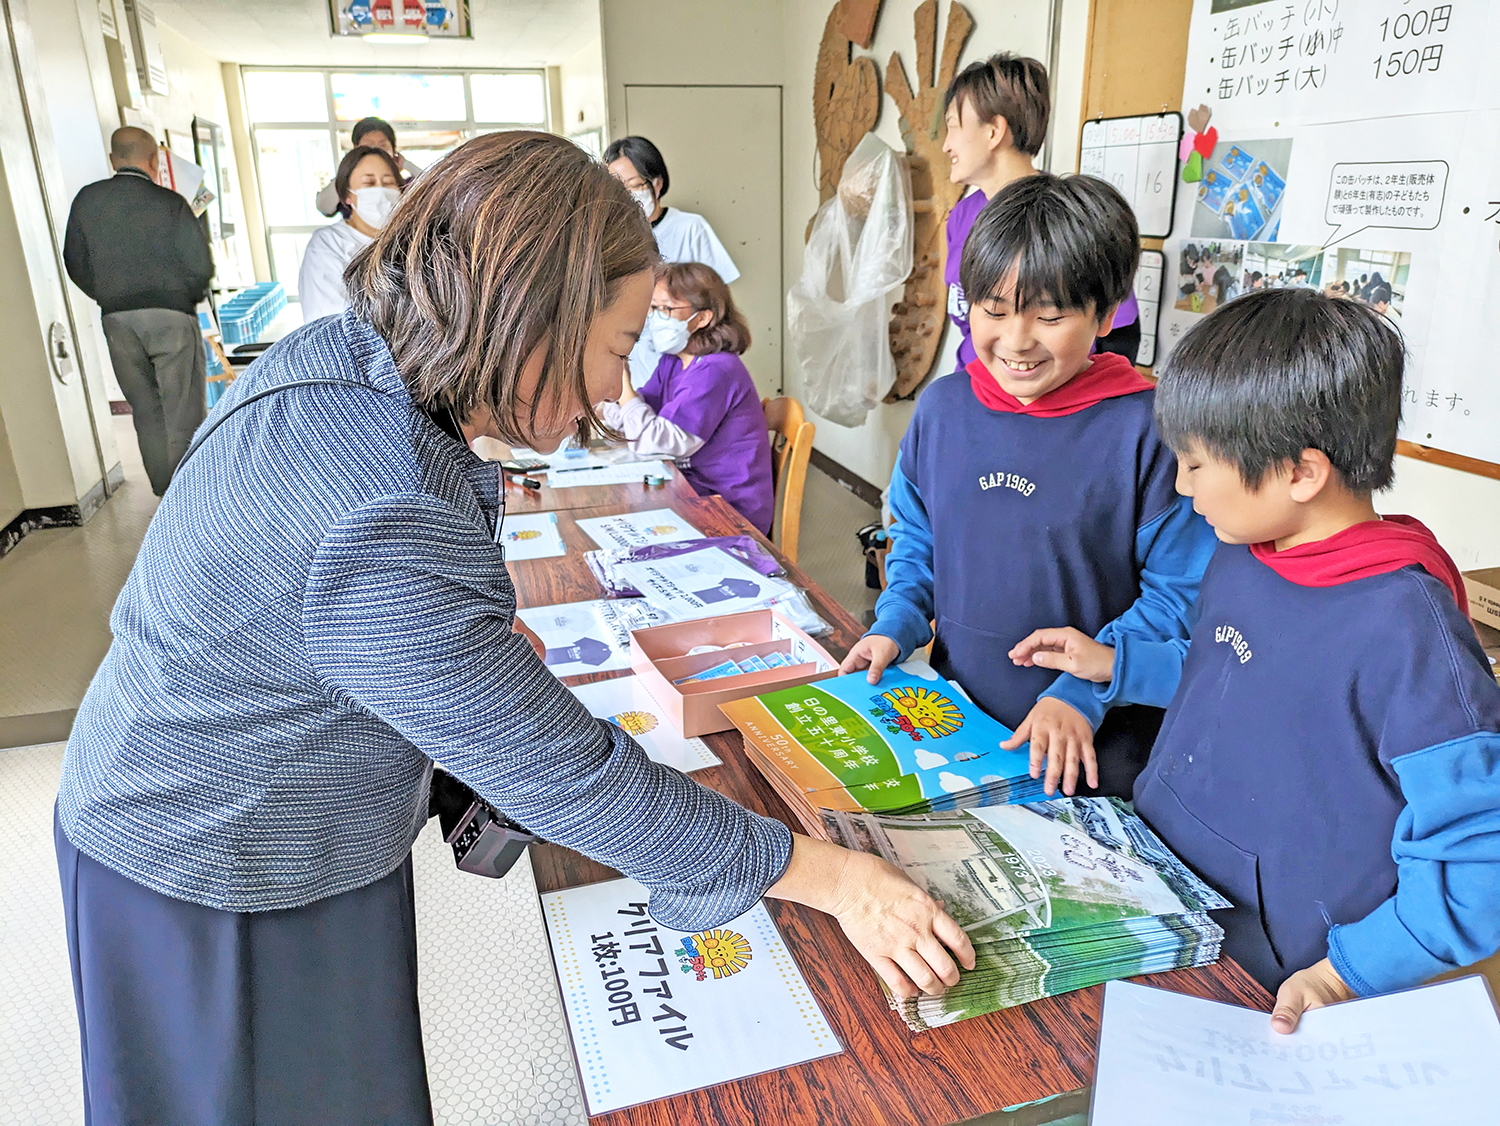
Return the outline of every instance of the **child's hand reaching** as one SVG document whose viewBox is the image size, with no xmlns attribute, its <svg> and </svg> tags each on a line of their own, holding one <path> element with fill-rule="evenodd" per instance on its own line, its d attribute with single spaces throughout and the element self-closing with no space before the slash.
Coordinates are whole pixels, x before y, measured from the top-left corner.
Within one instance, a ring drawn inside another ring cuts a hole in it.
<svg viewBox="0 0 1500 1126">
<path fill-rule="evenodd" d="M 1046 763 L 1045 792 L 1050 796 L 1055 792 L 1061 779 L 1063 794 L 1074 795 L 1081 762 L 1088 786 L 1098 788 L 1098 771 L 1093 741 L 1093 730 L 1087 719 L 1069 704 L 1052 697 L 1040 698 L 1011 737 L 1000 745 L 1002 749 L 1011 750 L 1030 740 L 1030 774 L 1033 779 L 1041 777 L 1044 759 Z"/>
<path fill-rule="evenodd" d="M 1091 682 L 1108 683 L 1112 678 L 1115 649 L 1094 640 L 1074 627 L 1036 630 L 1016 645 L 1008 654 L 1014 663 L 1026 667 L 1034 666 L 1065 672 Z"/>
<path fill-rule="evenodd" d="M 1282 1035 L 1295 1031 L 1305 1011 L 1352 999 L 1355 995 L 1334 968 L 1330 960 L 1326 958 L 1288 977 L 1279 988 L 1271 1022 L 1272 1029 Z"/>
<path fill-rule="evenodd" d="M 873 685 L 878 684 L 886 668 L 900 656 L 900 648 L 895 641 L 882 635 L 868 634 L 859 640 L 844 659 L 839 670 L 843 675 L 869 667 L 868 682 Z"/>
</svg>

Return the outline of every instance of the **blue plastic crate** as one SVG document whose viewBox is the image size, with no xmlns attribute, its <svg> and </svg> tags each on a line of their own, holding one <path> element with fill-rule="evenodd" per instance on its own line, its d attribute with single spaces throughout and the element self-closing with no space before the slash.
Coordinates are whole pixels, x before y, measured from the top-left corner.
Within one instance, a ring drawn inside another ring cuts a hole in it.
<svg viewBox="0 0 1500 1126">
<path fill-rule="evenodd" d="M 256 341 L 273 319 L 285 308 L 286 302 L 284 287 L 279 282 L 266 282 L 253 285 L 242 291 L 221 306 L 219 312 L 222 342 L 228 347 Z"/>
</svg>

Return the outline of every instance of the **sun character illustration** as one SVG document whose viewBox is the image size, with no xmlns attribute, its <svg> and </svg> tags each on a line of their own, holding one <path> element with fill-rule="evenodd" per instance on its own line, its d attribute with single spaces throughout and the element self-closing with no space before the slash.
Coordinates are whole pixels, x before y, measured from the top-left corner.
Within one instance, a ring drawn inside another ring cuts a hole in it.
<svg viewBox="0 0 1500 1126">
<path fill-rule="evenodd" d="M 542 534 L 539 530 L 531 529 L 516 531 L 508 534 L 507 538 L 515 542 L 522 542 L 540 538 Z"/>
<path fill-rule="evenodd" d="M 963 713 L 950 699 L 938 692 L 924 687 L 902 687 L 882 694 L 899 715 L 920 731 L 934 738 L 950 735 L 963 726 Z"/>
<path fill-rule="evenodd" d="M 750 963 L 750 943 L 744 936 L 718 928 L 692 936 L 683 942 L 680 954 L 696 955 L 701 961 L 693 966 L 700 982 L 710 971 L 715 978 L 730 978 Z"/>
<path fill-rule="evenodd" d="M 645 529 L 648 534 L 659 536 L 670 535 L 678 530 L 677 526 L 669 525 L 655 525 Z"/>
<path fill-rule="evenodd" d="M 633 736 L 642 735 L 655 729 L 659 722 L 656 716 L 650 712 L 631 710 L 609 717 L 610 722 L 615 723 L 627 733 Z"/>
</svg>

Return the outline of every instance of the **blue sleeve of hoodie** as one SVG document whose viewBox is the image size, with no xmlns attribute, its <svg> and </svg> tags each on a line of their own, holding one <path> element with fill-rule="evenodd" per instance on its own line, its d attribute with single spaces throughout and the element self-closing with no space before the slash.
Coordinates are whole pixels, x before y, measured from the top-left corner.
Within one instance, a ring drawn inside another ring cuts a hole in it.
<svg viewBox="0 0 1500 1126">
<path fill-rule="evenodd" d="M 1191 499 L 1182 496 L 1137 531 L 1135 550 L 1141 593 L 1133 605 L 1099 632 L 1097 640 L 1116 649 L 1113 680 L 1106 684 L 1095 684 L 1064 673 L 1042 694 L 1063 700 L 1082 713 L 1096 729 L 1110 706 L 1137 702 L 1165 708 L 1176 690 L 1191 633 L 1199 583 L 1218 542 L 1210 526 L 1193 511 Z"/>
<path fill-rule="evenodd" d="M 900 660 L 906 660 L 913 651 L 926 645 L 933 637 L 931 625 L 934 607 L 933 533 L 925 505 L 916 486 L 904 473 L 902 466 L 903 455 L 898 455 L 889 490 L 891 548 L 886 557 L 886 587 L 876 603 L 876 622 L 868 632 L 890 638 L 900 646 Z"/>
<path fill-rule="evenodd" d="M 1392 759 L 1407 805 L 1397 819 L 1392 848 L 1399 876 L 1396 894 L 1358 922 L 1329 929 L 1328 958 L 1347 985 L 1362 997 L 1417 985 L 1440 973 L 1478 961 L 1500 950 L 1500 733 L 1481 731 Z"/>
</svg>

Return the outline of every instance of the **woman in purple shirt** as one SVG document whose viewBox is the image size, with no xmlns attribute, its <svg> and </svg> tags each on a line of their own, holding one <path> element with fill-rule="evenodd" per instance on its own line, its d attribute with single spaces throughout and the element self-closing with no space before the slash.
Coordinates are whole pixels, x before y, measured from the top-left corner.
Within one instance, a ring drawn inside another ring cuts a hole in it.
<svg viewBox="0 0 1500 1126">
<path fill-rule="evenodd" d="M 658 271 L 646 333 L 661 358 L 650 380 L 637 393 L 626 374 L 618 402 L 604 404 L 605 422 L 622 433 L 635 453 L 670 456 L 699 495 L 719 494 L 762 533 L 770 534 L 775 501 L 767 427 L 758 393 L 740 356 L 750 345 L 750 331 L 734 304 L 728 287 L 713 268 L 701 263 L 668 264 Z"/>
<path fill-rule="evenodd" d="M 977 357 L 970 339 L 968 303 L 958 273 L 966 237 L 988 200 L 1011 182 L 1036 173 L 1033 161 L 1045 143 L 1050 113 L 1048 76 L 1044 65 L 1035 59 L 1000 53 L 966 67 L 952 82 L 945 94 L 946 133 L 943 150 L 949 157 L 951 182 L 973 187 L 950 211 L 946 224 L 947 248 L 944 279 L 948 286 L 948 314 L 963 336 L 958 351 L 958 370 L 962 371 Z M 1134 361 L 1140 338 L 1138 307 L 1132 290 L 1116 311 L 1112 331 L 1096 343 L 1097 351 L 1121 353 Z"/>
</svg>

